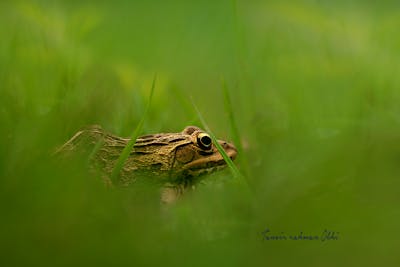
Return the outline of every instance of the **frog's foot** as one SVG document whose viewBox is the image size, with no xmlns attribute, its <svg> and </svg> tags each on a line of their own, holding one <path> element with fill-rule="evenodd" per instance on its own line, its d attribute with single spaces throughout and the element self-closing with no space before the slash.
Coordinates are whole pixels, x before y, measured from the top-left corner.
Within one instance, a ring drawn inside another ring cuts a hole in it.
<svg viewBox="0 0 400 267">
<path fill-rule="evenodd" d="M 161 190 L 161 203 L 164 204 L 169 205 L 174 203 L 183 196 L 184 193 L 190 189 L 186 186 L 181 184 L 166 184 Z"/>
</svg>

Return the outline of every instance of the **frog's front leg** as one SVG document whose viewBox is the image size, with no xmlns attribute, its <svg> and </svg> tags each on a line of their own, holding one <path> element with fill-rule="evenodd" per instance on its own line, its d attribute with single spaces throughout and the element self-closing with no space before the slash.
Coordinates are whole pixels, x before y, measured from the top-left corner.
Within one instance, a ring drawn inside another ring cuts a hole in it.
<svg viewBox="0 0 400 267">
<path fill-rule="evenodd" d="M 173 184 L 167 183 L 162 187 L 161 192 L 161 203 L 164 204 L 172 204 L 176 202 L 179 199 L 187 192 L 194 189 L 194 186 L 190 186 L 182 184 Z"/>
</svg>

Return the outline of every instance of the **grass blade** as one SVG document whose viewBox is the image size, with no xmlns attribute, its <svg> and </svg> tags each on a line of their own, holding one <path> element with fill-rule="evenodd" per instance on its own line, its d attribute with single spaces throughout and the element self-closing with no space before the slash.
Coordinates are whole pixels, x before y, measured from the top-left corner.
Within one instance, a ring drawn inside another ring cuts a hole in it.
<svg viewBox="0 0 400 267">
<path fill-rule="evenodd" d="M 228 88 L 224 79 L 222 77 L 222 89 L 224 97 L 225 103 L 225 108 L 228 114 L 228 117 L 230 124 L 231 131 L 233 138 L 234 143 L 237 147 L 240 153 L 241 152 L 243 151 L 241 140 L 238 129 L 236 125 L 236 122 L 234 118 L 232 105 L 230 97 Z"/>
<path fill-rule="evenodd" d="M 245 178 L 240 172 L 237 168 L 236 166 L 219 143 L 216 137 L 211 131 L 204 119 L 202 115 L 192 99 L 192 104 L 203 127 L 207 132 L 210 136 L 213 142 L 220 153 L 224 159 L 228 166 L 234 176 L 240 183 L 245 185 L 248 190 L 249 188 L 248 184 Z"/>
<path fill-rule="evenodd" d="M 231 132 L 233 139 L 233 141 L 237 148 L 240 155 L 242 155 L 242 162 L 244 165 L 244 170 L 245 174 L 248 174 L 248 169 L 247 158 L 245 153 L 243 153 L 243 148 L 241 139 L 237 126 L 236 121 L 234 117 L 232 104 L 230 96 L 228 87 L 224 78 L 222 78 L 221 83 L 221 85 L 224 97 L 225 108 L 228 115 L 228 119 L 230 124 Z"/>
<path fill-rule="evenodd" d="M 133 148 L 137 138 L 141 132 L 144 124 L 144 122 L 148 114 L 152 100 L 155 86 L 157 77 L 157 74 L 155 74 L 153 80 L 149 98 L 145 111 L 140 121 L 135 129 L 131 135 L 131 138 L 127 145 L 125 146 L 116 163 L 112 171 L 111 177 L 111 181 L 114 183 L 117 182 L 120 172 L 128 157 Z"/>
</svg>

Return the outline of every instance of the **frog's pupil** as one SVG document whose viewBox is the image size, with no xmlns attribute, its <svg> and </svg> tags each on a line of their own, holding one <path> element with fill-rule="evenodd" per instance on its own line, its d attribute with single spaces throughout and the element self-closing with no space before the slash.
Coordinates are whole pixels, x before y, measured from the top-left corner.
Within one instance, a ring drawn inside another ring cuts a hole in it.
<svg viewBox="0 0 400 267">
<path fill-rule="evenodd" d="M 211 141 L 212 142 L 210 137 L 206 136 L 203 136 L 201 139 L 202 144 L 207 147 L 211 145 Z"/>
</svg>

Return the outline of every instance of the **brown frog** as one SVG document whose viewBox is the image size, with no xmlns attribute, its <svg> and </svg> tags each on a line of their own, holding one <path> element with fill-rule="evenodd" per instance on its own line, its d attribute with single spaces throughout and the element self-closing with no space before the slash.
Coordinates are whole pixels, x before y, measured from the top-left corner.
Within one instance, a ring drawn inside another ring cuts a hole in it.
<svg viewBox="0 0 400 267">
<path fill-rule="evenodd" d="M 173 202 L 188 189 L 192 188 L 203 174 L 207 174 L 226 167 L 226 163 L 213 143 L 209 134 L 195 126 L 188 126 L 180 133 L 163 133 L 147 135 L 138 137 L 130 154 L 123 167 L 119 176 L 119 180 L 113 182 L 125 186 L 135 182 L 139 177 L 148 177 L 162 184 L 162 202 L 168 203 Z M 56 152 L 66 154 L 73 151 L 88 151 L 91 155 L 91 165 L 98 167 L 104 172 L 106 181 L 111 184 L 110 177 L 115 164 L 122 151 L 130 139 L 116 136 L 106 132 L 100 126 L 94 125 L 85 128 L 78 132 Z M 233 160 L 237 154 L 237 150 L 234 145 L 224 141 L 218 140 L 228 156 Z"/>
</svg>

